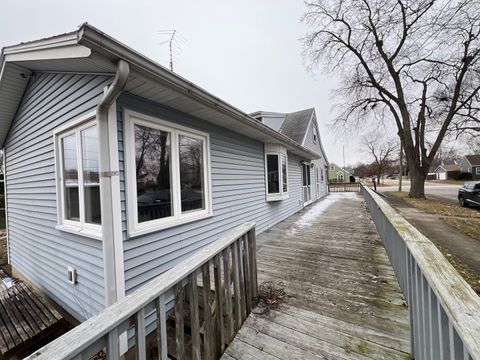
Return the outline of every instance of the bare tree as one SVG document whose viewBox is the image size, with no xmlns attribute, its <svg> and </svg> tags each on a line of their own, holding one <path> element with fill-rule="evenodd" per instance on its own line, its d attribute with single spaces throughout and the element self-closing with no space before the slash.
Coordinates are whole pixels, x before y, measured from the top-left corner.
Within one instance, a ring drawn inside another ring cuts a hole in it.
<svg viewBox="0 0 480 360">
<path fill-rule="evenodd" d="M 398 149 L 397 142 L 393 139 L 386 138 L 382 136 L 378 133 L 373 133 L 368 135 L 363 138 L 363 142 L 368 149 L 373 158 L 373 161 L 370 166 L 371 171 L 377 176 L 377 180 L 380 185 L 381 177 L 386 174 L 387 170 L 391 170 L 395 155 L 397 155 Z"/>
<path fill-rule="evenodd" d="M 339 108 L 336 125 L 356 124 L 364 126 L 367 121 L 394 123 L 403 146 L 411 180 L 410 197 L 424 197 L 424 183 L 430 166 L 447 132 L 461 129 L 474 131 L 479 100 L 480 80 L 479 58 L 480 54 L 480 2 L 465 0 L 306 0 L 307 10 L 303 19 L 313 29 L 305 38 L 304 53 L 312 69 L 321 64 L 329 71 L 334 71 L 340 76 L 341 84 L 335 95 Z"/>
</svg>

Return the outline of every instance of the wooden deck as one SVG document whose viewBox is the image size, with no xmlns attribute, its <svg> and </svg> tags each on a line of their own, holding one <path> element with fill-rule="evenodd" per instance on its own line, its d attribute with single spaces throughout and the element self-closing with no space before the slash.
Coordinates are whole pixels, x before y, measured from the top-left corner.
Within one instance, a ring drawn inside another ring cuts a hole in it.
<svg viewBox="0 0 480 360">
<path fill-rule="evenodd" d="M 32 345 L 32 343 L 41 342 L 43 336 L 50 333 L 53 328 L 62 318 L 58 312 L 39 295 L 23 282 L 17 282 L 9 288 L 1 280 L 5 275 L 0 269 L 0 360 L 4 356 L 10 357 L 11 353 Z"/>
<path fill-rule="evenodd" d="M 258 283 L 273 281 L 276 287 L 284 289 L 286 295 L 279 306 L 268 311 L 257 305 L 223 355 L 223 359 L 410 359 L 410 338 L 408 312 L 399 287 L 382 244 L 363 202 L 362 196 L 355 193 L 336 193 L 282 222 L 270 230 L 258 236 Z"/>
</svg>

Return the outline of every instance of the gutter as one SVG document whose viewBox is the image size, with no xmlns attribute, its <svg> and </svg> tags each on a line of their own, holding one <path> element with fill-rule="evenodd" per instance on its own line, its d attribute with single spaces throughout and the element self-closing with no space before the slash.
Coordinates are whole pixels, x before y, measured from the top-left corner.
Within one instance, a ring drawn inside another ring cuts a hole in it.
<svg viewBox="0 0 480 360">
<path fill-rule="evenodd" d="M 109 117 L 109 110 L 126 85 L 130 72 L 129 64 L 123 60 L 119 60 L 115 77 L 113 82 L 105 91 L 103 98 L 97 106 L 97 114 L 99 145 L 99 162 L 100 184 L 102 236 L 104 271 L 104 276 L 105 306 L 109 306 L 117 301 L 117 290 L 119 286 L 123 288 L 123 284 L 118 284 L 117 269 L 123 269 L 123 264 L 118 264 L 122 259 L 117 258 L 119 242 L 123 239 L 115 240 L 115 220 L 116 212 L 120 211 L 119 206 L 116 202 L 117 198 L 111 188 L 117 188 L 116 183 L 119 183 L 119 177 L 118 164 L 112 163 L 112 145 L 115 150 L 117 144 L 110 144 Z"/>
<path fill-rule="evenodd" d="M 200 103 L 215 109 L 234 119 L 248 126 L 268 135 L 285 144 L 291 149 L 295 149 L 301 152 L 306 157 L 310 159 L 315 159 L 319 158 L 319 154 L 312 152 L 286 136 L 281 134 L 256 120 L 240 110 L 216 97 L 210 94 L 205 90 L 167 69 L 107 35 L 89 24 L 85 24 L 79 29 L 78 39 L 78 43 L 104 54 L 106 53 L 114 58 L 123 58 L 141 72 L 152 79 L 168 84 L 173 89 L 179 93 L 184 94 Z"/>
</svg>

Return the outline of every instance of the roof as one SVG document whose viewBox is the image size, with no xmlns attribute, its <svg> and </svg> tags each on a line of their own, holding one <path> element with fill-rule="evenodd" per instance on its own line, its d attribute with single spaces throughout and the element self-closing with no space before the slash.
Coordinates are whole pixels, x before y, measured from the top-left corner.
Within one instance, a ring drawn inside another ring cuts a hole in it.
<svg viewBox="0 0 480 360">
<path fill-rule="evenodd" d="M 116 71 L 116 65 L 121 58 L 130 65 L 130 76 L 126 85 L 125 91 L 169 107 L 259 141 L 283 144 L 290 151 L 308 160 L 318 159 L 319 155 L 284 135 L 268 127 L 237 108 L 227 103 L 191 82 L 132 49 L 85 22 L 77 31 L 3 48 L 0 60 L 0 144 L 4 143 L 7 134 L 28 83 L 28 79 L 33 72 L 64 72 L 109 74 L 113 76 Z"/>
<path fill-rule="evenodd" d="M 286 114 L 285 118 L 279 130 L 280 132 L 300 144 L 304 144 L 303 143 L 304 138 L 307 131 L 315 109 L 312 108 L 304 110 Z"/>
<path fill-rule="evenodd" d="M 469 163 L 473 166 L 480 166 L 480 155 L 466 155 L 465 157 Z"/>
<path fill-rule="evenodd" d="M 434 171 L 435 172 L 441 168 L 445 171 L 449 172 L 452 171 L 459 171 L 460 169 L 460 167 L 456 164 L 441 164 L 436 167 Z"/>
</svg>

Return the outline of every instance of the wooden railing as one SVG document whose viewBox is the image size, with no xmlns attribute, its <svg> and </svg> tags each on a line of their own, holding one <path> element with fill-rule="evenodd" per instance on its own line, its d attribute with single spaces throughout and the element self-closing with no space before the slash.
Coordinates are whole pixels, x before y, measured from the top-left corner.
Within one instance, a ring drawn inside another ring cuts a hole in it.
<svg viewBox="0 0 480 360">
<path fill-rule="evenodd" d="M 377 194 L 367 187 L 362 186 L 364 197 L 378 232 L 383 241 L 388 256 L 409 308 L 411 339 L 411 354 L 414 359 L 442 360 L 446 359 L 465 360 L 480 360 L 480 298 L 453 267 L 432 242 L 401 216 Z"/>
<path fill-rule="evenodd" d="M 328 188 L 329 192 L 360 192 L 361 188 L 359 183 L 330 183 L 329 185 L 328 183 Z"/>
<path fill-rule="evenodd" d="M 168 359 L 172 354 L 177 359 L 218 359 L 238 331 L 255 304 L 258 292 L 256 256 L 255 223 L 246 223 L 231 231 L 220 239 L 208 245 L 192 256 L 119 301 L 31 355 L 26 359 L 88 359 L 100 352 L 104 352 L 107 359 L 117 359 L 121 356 L 119 348 L 119 337 L 127 338 L 124 334 L 134 335 L 134 346 L 129 350 L 136 353 L 136 359 L 145 359 L 150 348 L 145 339 L 150 327 L 157 331 L 153 341 L 158 350 L 159 359 Z M 190 331 L 185 334 L 185 326 L 190 326 Z M 169 324 L 175 328 L 167 332 Z M 190 342 L 185 341 L 185 336 L 190 336 Z"/>
</svg>

